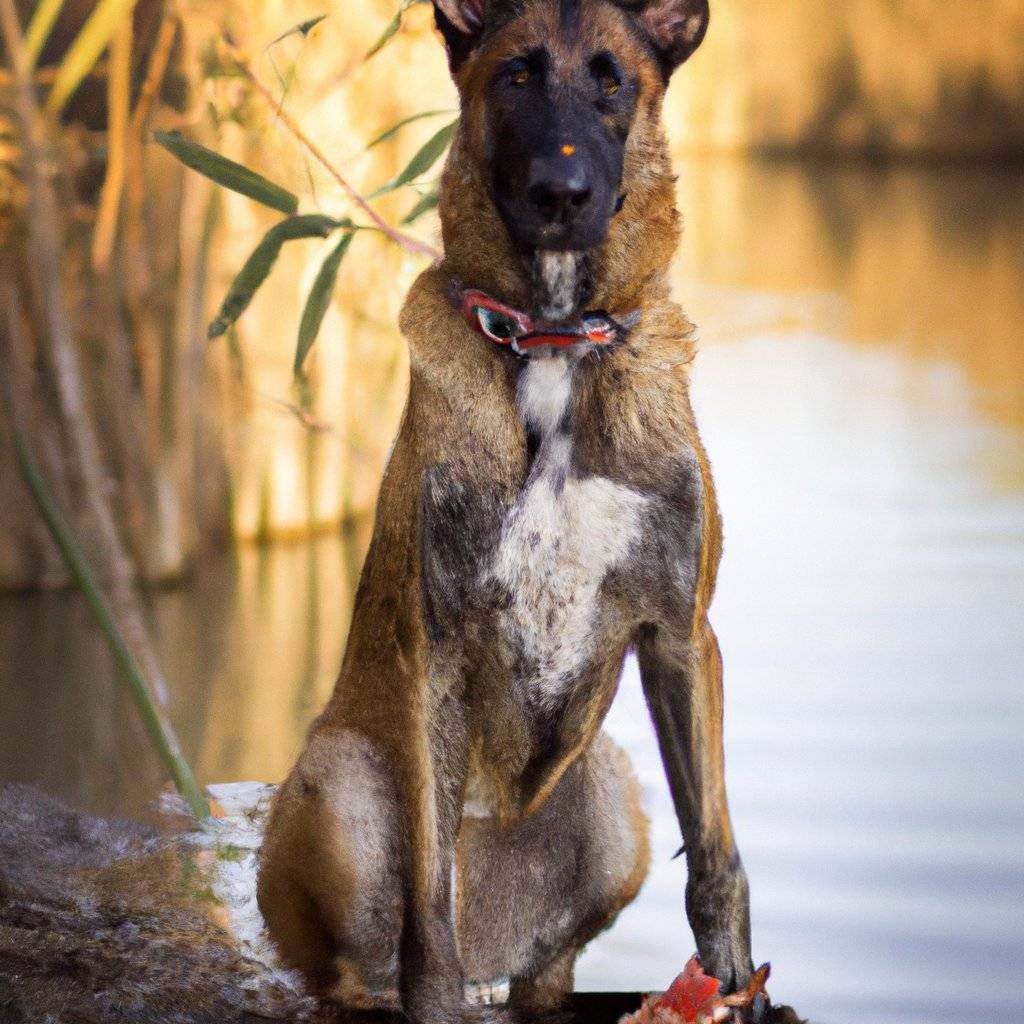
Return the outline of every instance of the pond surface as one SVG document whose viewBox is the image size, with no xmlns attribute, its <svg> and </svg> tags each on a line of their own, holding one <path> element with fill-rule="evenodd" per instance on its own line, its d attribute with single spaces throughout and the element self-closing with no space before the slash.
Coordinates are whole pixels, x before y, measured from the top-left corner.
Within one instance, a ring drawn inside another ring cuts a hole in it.
<svg viewBox="0 0 1024 1024">
<path fill-rule="evenodd" d="M 1019 174 L 966 170 L 811 168 L 714 159 L 682 166 L 679 201 L 687 222 L 676 287 L 701 332 L 693 398 L 714 469 L 726 528 L 725 556 L 712 615 L 725 658 L 728 779 L 735 828 L 751 882 L 755 959 L 773 961 L 772 995 L 819 1021 L 846 1024 L 1021 1019 L 1017 981 L 1024 953 L 1024 185 Z M 202 780 L 277 779 L 290 767 L 307 725 L 333 687 L 367 529 L 363 523 L 343 536 L 208 557 L 187 587 L 153 595 L 153 619 L 173 693 L 173 717 Z M 78 806 L 105 813 L 144 813 L 158 776 L 87 614 L 74 594 L 0 598 L 0 778 L 27 779 Z M 662 988 L 693 949 L 683 910 L 684 864 L 669 859 L 680 843 L 632 660 L 607 726 L 633 755 L 653 822 L 654 868 L 639 898 L 580 960 L 577 985 L 584 989 Z"/>
</svg>

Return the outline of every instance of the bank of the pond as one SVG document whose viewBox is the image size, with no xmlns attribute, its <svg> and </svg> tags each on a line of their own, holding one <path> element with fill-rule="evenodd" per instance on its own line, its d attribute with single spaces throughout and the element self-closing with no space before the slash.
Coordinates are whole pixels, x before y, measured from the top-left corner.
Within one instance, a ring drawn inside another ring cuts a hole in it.
<svg viewBox="0 0 1024 1024">
<path fill-rule="evenodd" d="M 0 786 L 0 1022 L 62 1021 L 83 1024 L 232 1024 L 259 1019 L 313 1023 L 319 1007 L 272 968 L 245 955 L 232 934 L 213 885 L 214 871 L 208 848 L 178 822 L 161 830 L 122 820 L 99 818 L 75 812 L 28 786 Z"/>
<path fill-rule="evenodd" d="M 255 782 L 210 787 L 217 816 L 201 829 L 190 822 L 178 797 L 162 800 L 161 828 L 77 813 L 29 786 L 0 785 L 0 1023 L 63 1021 L 87 1024 L 248 1024 L 258 1020 L 288 1024 L 326 1024 L 340 1020 L 336 1008 L 307 994 L 298 975 L 280 966 L 255 902 L 256 861 L 273 787 Z M 641 1005 L 641 993 L 581 993 L 557 1024 L 612 1024 Z M 776 1007 L 764 1024 L 794 1024 L 799 1020 L 789 1007 Z M 358 1015 L 362 1024 L 394 1022 L 393 1015 Z"/>
</svg>

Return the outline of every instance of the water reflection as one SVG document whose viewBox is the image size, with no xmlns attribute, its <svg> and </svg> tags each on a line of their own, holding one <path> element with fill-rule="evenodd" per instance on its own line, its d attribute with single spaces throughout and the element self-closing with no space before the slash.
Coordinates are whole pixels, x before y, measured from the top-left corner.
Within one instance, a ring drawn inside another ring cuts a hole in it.
<svg viewBox="0 0 1024 1024">
<path fill-rule="evenodd" d="M 979 1011 L 1010 1015 L 999 978 L 1024 952 L 1019 899 L 1024 887 L 1022 770 L 1021 601 L 1024 573 L 1024 494 L 995 485 L 987 466 L 1022 460 L 1021 436 L 977 420 L 958 372 L 905 360 L 887 350 L 854 348 L 813 332 L 786 328 L 703 350 L 696 376 L 698 411 L 714 463 L 726 528 L 726 554 L 712 615 L 726 656 L 728 767 L 733 814 L 752 885 L 756 956 L 776 963 L 773 992 L 820 1020 L 952 1022 Z M 648 985 L 671 973 L 685 935 L 682 923 L 682 868 L 670 859 L 677 841 L 653 743 L 645 726 L 636 670 L 630 665 L 612 717 L 612 730 L 627 740 L 640 769 L 655 825 L 655 867 L 638 903 L 624 914 L 622 930 L 588 952 L 580 972 L 582 984 L 621 984 L 639 974 Z"/>
<path fill-rule="evenodd" d="M 211 586 L 218 589 L 198 598 L 187 591 L 163 595 L 154 608 L 168 672 L 174 678 L 191 678 L 194 690 L 182 689 L 174 714 L 183 724 L 183 742 L 193 753 L 198 774 L 205 780 L 276 779 L 283 776 L 296 758 L 306 728 L 327 699 L 335 681 L 352 607 L 355 582 L 368 539 L 368 523 L 360 523 L 339 535 L 329 534 L 309 543 L 241 547 L 234 555 L 230 571 L 212 574 Z M 206 659 L 205 671 L 193 668 L 197 659 Z"/>
<path fill-rule="evenodd" d="M 30 781 L 80 807 L 107 814 L 140 812 L 153 798 L 162 777 L 137 718 L 114 671 L 109 654 L 89 612 L 76 594 L 34 594 L 0 598 L 0 779 Z"/>
<path fill-rule="evenodd" d="M 293 762 L 312 717 L 325 702 L 335 681 L 351 610 L 355 582 L 368 539 L 369 522 L 306 543 L 243 547 L 209 557 L 186 588 L 161 590 L 151 595 L 151 615 L 161 660 L 174 689 L 170 710 L 185 753 L 202 781 L 281 778 Z M 5 739 L 0 747 L 0 779 L 30 780 L 75 805 L 100 813 L 149 816 L 161 775 L 102 640 L 76 594 L 0 596 L 0 719 Z"/>
<path fill-rule="evenodd" d="M 1011 980 L 1022 957 L 1024 698 L 1020 685 L 1024 583 L 1024 271 L 1024 188 L 1019 175 L 964 170 L 809 168 L 710 159 L 683 165 L 679 197 L 687 222 L 676 286 L 702 331 L 693 392 L 726 517 L 726 554 L 713 613 L 726 661 L 729 776 L 734 818 L 752 883 L 756 958 L 774 961 L 774 994 L 821 1020 L 843 1022 L 1013 1019 L 1018 1011 Z M 202 779 L 277 778 L 288 768 L 337 671 L 367 525 L 340 536 L 225 554 L 203 563 L 188 588 L 153 595 L 153 618 L 174 694 L 173 716 Z M 142 813 L 156 773 L 90 623 L 73 594 L 0 598 L 0 777 L 30 779 L 82 807 Z M 679 842 L 631 663 L 609 725 L 634 754 L 654 823 L 655 869 L 639 899 L 581 961 L 579 985 L 596 988 L 665 985 L 692 945 L 682 910 L 683 865 L 669 860 Z"/>
<path fill-rule="evenodd" d="M 677 288 L 708 341 L 747 336 L 781 316 L 852 343 L 879 345 L 904 357 L 955 363 L 964 373 L 970 397 L 984 417 L 1009 426 L 1024 427 L 1024 244 L 1024 178 L 1019 171 L 955 167 L 862 167 L 704 159 L 681 163 L 680 202 L 686 226 L 677 269 Z M 737 288 L 758 293 L 739 301 L 727 291 Z"/>
</svg>

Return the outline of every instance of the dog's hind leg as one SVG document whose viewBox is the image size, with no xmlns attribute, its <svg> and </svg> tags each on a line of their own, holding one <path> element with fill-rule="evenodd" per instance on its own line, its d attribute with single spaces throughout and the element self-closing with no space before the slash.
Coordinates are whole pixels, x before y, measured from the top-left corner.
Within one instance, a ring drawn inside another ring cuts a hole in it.
<svg viewBox="0 0 1024 1024">
<path fill-rule="evenodd" d="M 639 802 L 639 790 L 627 757 L 604 733 L 598 733 L 588 750 L 567 769 L 545 802 L 535 812 L 506 826 L 491 818 L 465 818 L 459 840 L 457 919 L 461 955 L 470 981 L 511 979 L 511 1007 L 529 1014 L 539 1014 L 560 1008 L 573 990 L 573 964 L 584 944 L 610 925 L 622 908 L 632 900 L 645 877 L 649 860 L 648 826 Z"/>
<path fill-rule="evenodd" d="M 394 783 L 381 753 L 365 738 L 346 728 L 315 733 L 275 801 L 260 858 L 257 898 L 266 923 L 286 963 L 303 971 L 323 993 L 352 1008 L 396 1008 L 398 1001 L 398 954 L 404 903 L 401 872 L 406 856 Z"/>
<path fill-rule="evenodd" d="M 436 734 L 421 744 L 424 757 L 406 759 L 416 768 L 414 778 L 390 751 L 351 728 L 318 726 L 274 804 L 261 855 L 257 900 L 285 961 L 305 972 L 322 992 L 349 1009 L 402 1010 L 412 1024 L 458 1024 L 476 1017 L 466 1005 L 450 907 L 450 863 L 461 810 L 464 749 L 459 705 L 455 698 L 440 697 L 428 728 Z M 419 744 L 413 726 L 400 730 L 411 746 Z"/>
</svg>

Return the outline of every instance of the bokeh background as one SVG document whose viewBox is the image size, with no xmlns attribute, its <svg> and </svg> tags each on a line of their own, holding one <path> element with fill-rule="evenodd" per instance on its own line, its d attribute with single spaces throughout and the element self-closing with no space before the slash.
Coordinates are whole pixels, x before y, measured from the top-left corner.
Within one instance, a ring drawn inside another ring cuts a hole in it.
<svg viewBox="0 0 1024 1024">
<path fill-rule="evenodd" d="M 712 614 L 726 661 L 726 741 L 732 814 L 752 885 L 755 959 L 773 961 L 772 993 L 814 1019 L 838 1024 L 1020 1019 L 1015 979 L 1024 955 L 1024 11 L 1020 0 L 851 0 L 716 0 L 708 40 L 674 80 L 666 106 L 686 233 L 673 273 L 676 293 L 700 328 L 692 394 L 719 487 L 727 549 Z M 335 681 L 380 472 L 404 402 L 408 362 L 395 322 L 405 291 L 426 261 L 366 235 L 353 243 L 303 382 L 291 375 L 299 312 L 325 250 L 320 242 L 292 242 L 233 333 L 208 345 L 203 328 L 247 255 L 276 215 L 183 169 L 147 137 L 151 128 L 176 128 L 299 192 L 303 209 L 345 213 L 347 200 L 228 61 L 218 40 L 228 31 L 288 112 L 358 187 L 368 192 L 397 172 L 444 120 L 423 119 L 366 154 L 368 140 L 406 115 L 456 105 L 427 4 L 411 5 L 386 48 L 364 60 L 396 11 L 393 2 L 138 2 L 58 117 L 45 117 L 68 323 L 122 553 L 138 584 L 137 625 L 164 682 L 166 709 L 202 782 L 281 778 Z M 87 811 L 147 816 L 163 777 L 102 638 L 39 520 L 14 460 L 13 422 L 26 429 L 51 487 L 117 595 L 117 571 L 86 509 L 73 425 L 56 408 L 29 226 L 38 213 L 10 60 L 0 70 L 0 342 L 18 410 L 0 417 L 0 778 L 29 781 Z M 654 825 L 654 869 L 638 900 L 580 961 L 577 986 L 586 989 L 664 988 L 690 952 L 677 834 L 632 660 L 607 727 L 633 753 Z M 34 75 L 41 103 L 94 3 L 66 0 Z M 123 116 L 136 109 L 162 33 L 173 43 L 145 121 Z M 396 223 L 418 198 L 402 189 L 377 204 Z M 273 42 L 294 25 L 324 13 L 315 29 Z M 411 230 L 436 244 L 437 222 L 427 217 Z M 16 11 L 26 26 L 37 5 L 20 0 Z"/>
</svg>

